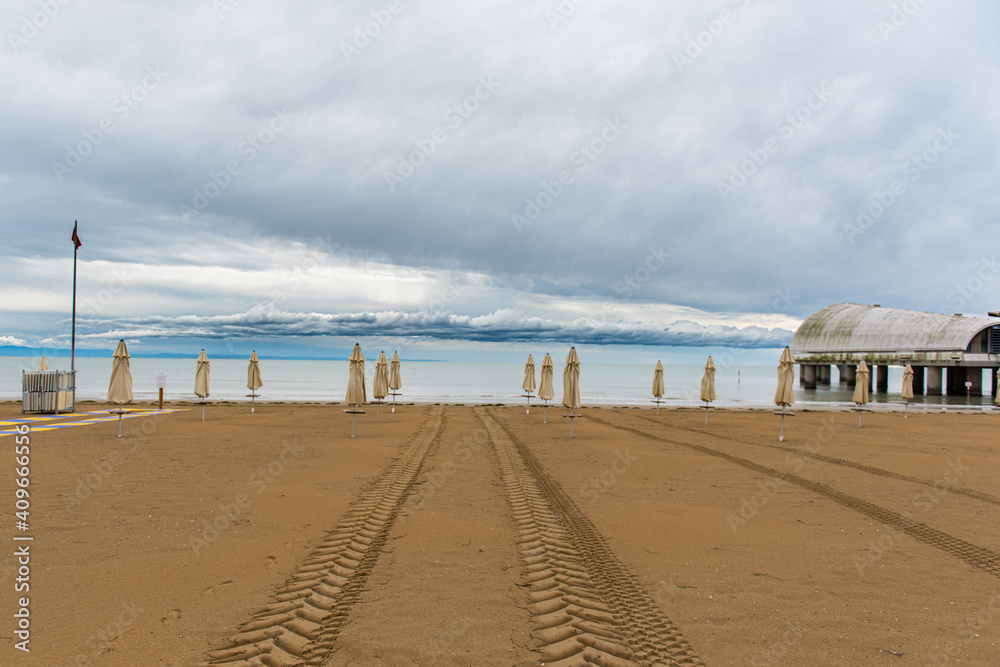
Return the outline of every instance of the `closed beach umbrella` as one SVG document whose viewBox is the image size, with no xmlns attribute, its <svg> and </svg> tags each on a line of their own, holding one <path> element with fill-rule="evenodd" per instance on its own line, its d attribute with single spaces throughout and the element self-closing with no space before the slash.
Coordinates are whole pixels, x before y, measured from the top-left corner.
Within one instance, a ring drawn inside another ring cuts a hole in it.
<svg viewBox="0 0 1000 667">
<path fill-rule="evenodd" d="M 859 406 L 863 406 L 869 402 L 869 385 L 870 371 L 863 359 L 857 366 L 857 374 L 856 387 L 853 396 L 853 402 Z"/>
<path fill-rule="evenodd" d="M 903 376 L 901 393 L 904 400 L 904 418 L 907 416 L 908 402 L 914 398 L 913 385 L 914 372 L 911 365 L 907 364 L 904 370 Z"/>
<path fill-rule="evenodd" d="M 701 400 L 705 402 L 705 422 L 707 425 L 708 404 L 716 399 L 715 384 L 715 376 L 716 368 L 710 355 L 705 366 L 705 371 L 701 383 L 701 392 L 700 396 Z"/>
<path fill-rule="evenodd" d="M 394 412 L 395 402 L 395 398 L 402 385 L 401 378 L 401 366 L 398 352 L 394 352 L 393 358 L 390 363 L 390 368 L 389 387 L 393 400 L 392 412 Z"/>
<path fill-rule="evenodd" d="M 109 401 L 120 405 L 133 400 L 132 381 L 129 364 L 130 356 L 124 340 L 120 340 L 113 356 L 113 368 L 107 397 Z"/>
<path fill-rule="evenodd" d="M 373 385 L 373 397 L 380 403 L 377 407 L 377 424 L 379 420 L 380 404 L 388 394 L 389 388 L 389 368 L 385 353 L 381 351 L 376 363 Z"/>
<path fill-rule="evenodd" d="M 774 401 L 776 405 L 786 407 L 794 404 L 794 396 L 793 392 L 794 380 L 794 359 L 790 351 L 789 347 L 785 346 L 779 361 L 779 365 L 777 370 L 778 384 Z"/>
<path fill-rule="evenodd" d="M 262 387 L 262 382 L 258 357 L 255 351 L 253 351 L 249 361 L 247 387 L 251 390 L 252 406 L 252 414 L 255 410 L 255 404 L 256 390 Z"/>
<path fill-rule="evenodd" d="M 205 417 L 204 399 L 209 396 L 210 363 L 208 358 L 204 349 L 200 353 L 197 362 L 195 384 L 195 395 L 202 398 L 203 412 L 203 422 Z"/>
<path fill-rule="evenodd" d="M 664 370 L 661 361 L 658 360 L 655 367 L 652 388 L 652 392 L 656 406 L 656 413 L 658 416 L 658 408 L 665 391 L 663 375 Z"/>
<path fill-rule="evenodd" d="M 861 410 L 869 401 L 869 385 L 870 371 L 863 359 L 858 365 L 856 375 L 857 375 L 855 392 L 852 401 L 856 404 L 859 415 L 858 425 L 861 426 Z"/>
<path fill-rule="evenodd" d="M 254 350 L 249 360 L 247 388 L 254 392 L 262 386 L 262 380 L 259 365 L 259 358 Z"/>
<path fill-rule="evenodd" d="M 373 395 L 376 400 L 382 400 L 388 395 L 389 385 L 389 368 L 385 353 L 381 351 L 376 363 L 373 385 Z"/>
<path fill-rule="evenodd" d="M 119 343 L 113 355 L 113 368 L 108 393 L 108 400 L 119 405 L 118 411 L 119 419 L 119 433 L 117 437 L 121 437 L 122 405 L 133 400 L 132 383 L 129 362 L 130 356 L 123 338 Z"/>
<path fill-rule="evenodd" d="M 995 403 L 1000 407 L 1000 369 L 998 369 L 996 376 L 998 390 L 995 395 Z"/>
<path fill-rule="evenodd" d="M 652 388 L 652 393 L 654 397 L 658 399 L 662 398 L 665 392 L 664 379 L 664 370 L 661 361 L 658 360 L 655 367 Z"/>
<path fill-rule="evenodd" d="M 354 438 L 354 429 L 356 414 L 360 412 L 359 407 L 367 402 L 367 398 L 365 382 L 364 356 L 359 344 L 356 344 L 349 357 L 349 378 L 345 400 L 349 407 L 346 411 L 352 413 L 352 426 L 351 437 Z"/>
<path fill-rule="evenodd" d="M 577 353 L 575 347 L 571 347 L 566 360 L 563 379 L 563 388 L 564 392 L 563 401 L 564 406 L 570 408 L 570 414 L 566 416 L 570 418 L 570 436 L 572 439 L 573 427 L 573 419 L 578 415 L 574 415 L 573 410 L 581 406 L 579 381 L 580 369 L 580 361 Z"/>
<path fill-rule="evenodd" d="M 360 406 L 367 402 L 367 397 L 365 381 L 365 359 L 359 344 L 356 344 L 353 349 L 349 357 L 349 379 L 345 401 L 348 406 L 355 407 Z"/>
<path fill-rule="evenodd" d="M 790 348 L 786 346 L 781 355 L 777 369 L 777 388 L 774 401 L 780 408 L 781 422 L 781 429 L 779 437 L 779 441 L 783 441 L 783 422 L 785 414 L 790 414 L 786 409 L 794 403 L 793 384 L 794 386 L 794 359 L 790 351 Z"/>
<path fill-rule="evenodd" d="M 526 413 L 530 413 L 530 399 L 532 392 L 536 389 L 535 372 L 535 366 L 532 355 L 529 354 L 525 367 L 524 378 L 522 385 L 527 401 Z"/>
<path fill-rule="evenodd" d="M 554 373 L 553 362 L 550 355 L 546 354 L 543 360 L 538 391 L 538 397 L 546 403 L 543 413 L 543 423 L 547 423 L 547 401 L 554 399 L 553 377 Z"/>
<path fill-rule="evenodd" d="M 564 393 L 563 400 L 563 405 L 571 410 L 581 407 L 579 382 L 580 368 L 580 361 L 577 353 L 575 347 L 571 347 L 566 360 L 566 364 L 564 369 L 563 384 Z"/>
<path fill-rule="evenodd" d="M 39 370 L 44 371 L 45 371 L 49 370 L 48 365 L 46 359 L 44 355 L 42 355 L 40 359 Z"/>
<path fill-rule="evenodd" d="M 195 384 L 195 395 L 204 399 L 210 395 L 209 387 L 210 373 L 210 363 L 204 348 L 198 357 L 197 362 Z"/>
</svg>

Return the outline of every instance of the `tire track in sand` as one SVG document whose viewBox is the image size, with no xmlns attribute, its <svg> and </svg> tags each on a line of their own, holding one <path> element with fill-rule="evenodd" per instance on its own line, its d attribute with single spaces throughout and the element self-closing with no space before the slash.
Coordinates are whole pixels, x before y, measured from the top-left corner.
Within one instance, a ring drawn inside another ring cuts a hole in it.
<svg viewBox="0 0 1000 667">
<path fill-rule="evenodd" d="M 414 485 L 430 446 L 440 435 L 443 407 L 434 407 L 414 442 L 398 460 L 389 466 L 368 491 L 364 493 L 283 585 L 272 594 L 272 602 L 257 611 L 227 641 L 225 647 L 208 652 L 208 661 L 202 665 L 224 665 L 231 667 L 319 667 L 327 658 L 353 605 L 361 594 L 366 580 L 377 562 L 392 526 Z"/>
<path fill-rule="evenodd" d="M 726 441 L 736 442 L 742 444 L 785 451 L 816 460 L 859 470 L 873 475 L 915 483 L 936 489 L 941 488 L 952 493 L 965 496 L 995 505 L 1000 505 L 1000 497 L 995 496 L 988 493 L 965 487 L 953 486 L 943 486 L 931 480 L 906 475 L 849 460 L 813 453 L 801 448 L 795 448 L 771 444 L 732 439 L 686 427 L 670 424 L 669 428 L 685 431 Z M 663 423 L 645 415 L 636 414 L 635 417 L 663 426 Z"/>
<path fill-rule="evenodd" d="M 543 664 L 563 666 L 596 665 L 612 667 L 663 665 L 695 666 L 704 665 L 680 633 L 611 550 L 600 533 L 529 451 L 489 412 L 476 408 L 496 450 L 510 506 L 521 537 L 519 547 L 527 568 L 529 608 L 536 626 L 533 633 L 539 644 Z"/>
<path fill-rule="evenodd" d="M 965 562 L 969 565 L 994 576 L 1000 577 L 1000 554 L 989 549 L 967 542 L 912 519 L 907 516 L 842 492 L 824 484 L 781 471 L 704 446 L 669 439 L 626 426 L 613 423 L 589 414 L 589 420 L 612 428 L 629 432 L 648 439 L 687 448 L 730 461 L 737 465 L 796 485 L 814 492 L 850 509 L 897 529 L 923 543 L 937 548 Z"/>
</svg>

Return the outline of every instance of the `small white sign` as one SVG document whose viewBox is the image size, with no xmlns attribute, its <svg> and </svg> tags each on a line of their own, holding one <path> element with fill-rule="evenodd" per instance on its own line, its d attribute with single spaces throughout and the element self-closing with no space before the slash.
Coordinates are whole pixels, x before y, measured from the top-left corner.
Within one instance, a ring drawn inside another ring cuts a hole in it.
<svg viewBox="0 0 1000 667">
<path fill-rule="evenodd" d="M 167 380 L 167 373 L 158 373 L 156 376 L 156 384 L 157 388 L 161 388 L 165 389 Z"/>
</svg>

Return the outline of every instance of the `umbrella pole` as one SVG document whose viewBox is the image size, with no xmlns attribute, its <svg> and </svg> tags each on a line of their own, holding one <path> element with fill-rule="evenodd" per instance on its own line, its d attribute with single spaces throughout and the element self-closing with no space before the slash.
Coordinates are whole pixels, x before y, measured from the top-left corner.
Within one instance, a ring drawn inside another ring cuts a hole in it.
<svg viewBox="0 0 1000 667">
<path fill-rule="evenodd" d="M 708 404 L 706 401 L 705 408 L 705 418 L 704 422 L 707 426 L 708 408 Z"/>
<path fill-rule="evenodd" d="M 781 428 L 779 438 L 779 442 L 783 441 L 783 430 L 784 414 L 782 412 L 781 418 Z M 783 412 L 784 408 L 782 411 Z"/>
<path fill-rule="evenodd" d="M 119 407 L 119 422 L 118 437 L 121 438 L 122 436 L 122 428 L 121 424 L 122 420 L 122 410 L 120 405 Z"/>
<path fill-rule="evenodd" d="M 351 438 L 355 438 L 355 419 L 356 415 L 352 410 L 352 425 Z"/>
<path fill-rule="evenodd" d="M 573 410 L 571 407 L 570 420 L 570 438 L 574 437 L 573 436 L 573 421 L 574 417 Z"/>
<path fill-rule="evenodd" d="M 377 407 L 377 415 L 376 422 L 379 423 L 380 421 L 380 404 L 378 404 Z"/>
<path fill-rule="evenodd" d="M 908 410 L 908 401 L 904 401 L 904 418 L 908 418 L 907 414 Z"/>
<path fill-rule="evenodd" d="M 546 403 L 543 410 L 543 423 L 547 423 L 547 401 Z"/>
<path fill-rule="evenodd" d="M 252 411 L 251 409 L 252 415 L 255 411 L 255 394 L 252 393 L 251 395 L 252 399 Z"/>
<path fill-rule="evenodd" d="M 392 406 L 391 413 L 394 413 L 395 409 L 395 392 L 392 397 Z"/>
<path fill-rule="evenodd" d="M 861 425 L 861 410 L 859 407 L 858 414 L 858 426 L 860 429 Z"/>
<path fill-rule="evenodd" d="M 202 409 L 203 414 L 202 417 L 203 417 L 203 421 L 205 421 L 205 403 L 203 399 L 202 404 L 203 411 Z"/>
</svg>

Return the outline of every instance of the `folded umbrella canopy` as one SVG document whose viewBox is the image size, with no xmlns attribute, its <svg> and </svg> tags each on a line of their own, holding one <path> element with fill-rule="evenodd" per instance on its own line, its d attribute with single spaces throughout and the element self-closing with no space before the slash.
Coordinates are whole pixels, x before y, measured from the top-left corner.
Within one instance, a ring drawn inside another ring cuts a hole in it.
<svg viewBox="0 0 1000 667">
<path fill-rule="evenodd" d="M 377 423 L 379 422 L 380 404 L 388 394 L 389 388 L 389 371 L 388 362 L 383 350 L 379 356 L 376 363 L 373 385 L 373 396 L 378 404 L 377 411 Z"/>
<path fill-rule="evenodd" d="M 394 414 L 395 404 L 395 397 L 397 396 L 402 385 L 401 378 L 401 366 L 398 352 L 394 352 L 393 358 L 390 363 L 390 370 L 389 387 L 393 400 L 392 407 L 392 411 Z"/>
<path fill-rule="evenodd" d="M 209 389 L 210 371 L 210 363 L 204 348 L 200 353 L 197 362 L 195 382 L 195 395 L 202 398 L 203 414 L 203 422 L 205 419 L 205 403 L 204 399 L 210 395 Z"/>
<path fill-rule="evenodd" d="M 907 364 L 904 370 L 903 376 L 901 393 L 904 400 L 904 418 L 907 418 L 908 404 L 914 397 L 913 386 L 914 372 L 911 365 Z"/>
<path fill-rule="evenodd" d="M 354 427 L 356 414 L 364 412 L 360 408 L 367 400 L 365 381 L 365 359 L 359 344 L 356 344 L 349 357 L 349 378 L 345 400 L 349 408 L 344 411 L 352 413 L 352 426 L 351 437 L 354 438 Z"/>
<path fill-rule="evenodd" d="M 563 385 L 564 394 L 563 399 L 563 405 L 570 409 L 570 414 L 565 416 L 570 418 L 570 437 L 573 438 L 573 419 L 579 415 L 574 414 L 573 410 L 581 406 L 579 381 L 580 369 L 580 361 L 577 353 L 575 347 L 571 347 L 566 360 L 566 364 L 564 368 Z"/>
<path fill-rule="evenodd" d="M 536 387 L 535 376 L 535 366 L 532 355 L 529 354 L 525 367 L 524 379 L 522 385 L 522 389 L 526 392 L 524 395 L 527 401 L 526 413 L 530 413 L 530 399 Z"/>
<path fill-rule="evenodd" d="M 858 424 L 860 428 L 861 425 L 861 412 L 863 408 L 869 401 L 869 391 L 870 371 L 863 359 L 857 366 L 856 377 L 856 385 L 852 400 L 856 405 L 856 409 L 859 415 Z"/>
<path fill-rule="evenodd" d="M 653 402 L 656 403 L 656 414 L 658 415 L 659 404 L 663 402 L 662 398 L 665 392 L 664 379 L 664 370 L 661 361 L 658 360 L 654 369 L 654 375 L 652 387 L 652 394 L 654 398 Z"/>
<path fill-rule="evenodd" d="M 781 355 L 777 369 L 777 377 L 778 383 L 774 401 L 780 408 L 781 422 L 781 429 L 778 441 L 783 441 L 783 426 L 784 416 L 792 414 L 786 409 L 794 403 L 794 359 L 787 345 Z"/>
<path fill-rule="evenodd" d="M 123 412 L 121 405 L 133 401 L 132 380 L 130 369 L 130 356 L 123 338 L 119 343 L 113 355 L 113 368 L 107 396 L 109 401 L 119 405 L 117 412 L 119 419 L 119 437 L 121 437 L 121 421 Z"/>
<path fill-rule="evenodd" d="M 715 375 L 716 369 L 711 356 L 709 356 L 705 368 L 705 372 L 702 379 L 700 396 L 701 400 L 705 402 L 705 423 L 707 423 L 709 405 L 708 404 L 716 399 L 715 384 Z"/>
<path fill-rule="evenodd" d="M 256 390 L 262 387 L 262 382 L 258 357 L 255 351 L 253 351 L 249 361 L 247 386 L 251 391 L 250 397 L 252 398 L 252 414 L 255 410 L 255 406 Z"/>
<path fill-rule="evenodd" d="M 554 398 L 553 378 L 554 372 L 553 361 L 550 355 L 546 354 L 543 360 L 538 391 L 538 398 L 545 401 L 545 407 L 543 411 L 543 423 L 547 423 L 547 402 Z"/>
<path fill-rule="evenodd" d="M 46 358 L 43 354 L 40 359 L 39 368 L 39 370 L 44 371 L 45 371 L 49 370 Z"/>
<path fill-rule="evenodd" d="M 121 339 L 113 355 L 113 368 L 107 397 L 109 401 L 120 405 L 133 400 L 132 379 L 130 372 L 130 356 L 125 341 Z"/>
</svg>

